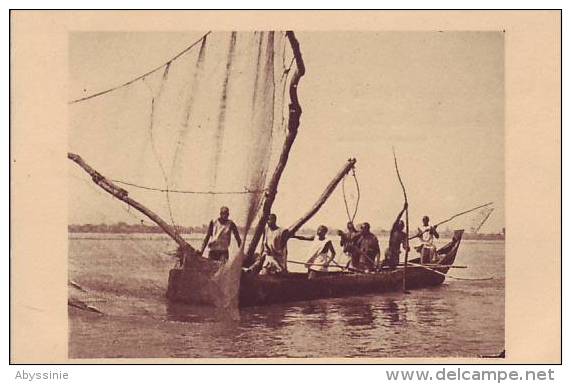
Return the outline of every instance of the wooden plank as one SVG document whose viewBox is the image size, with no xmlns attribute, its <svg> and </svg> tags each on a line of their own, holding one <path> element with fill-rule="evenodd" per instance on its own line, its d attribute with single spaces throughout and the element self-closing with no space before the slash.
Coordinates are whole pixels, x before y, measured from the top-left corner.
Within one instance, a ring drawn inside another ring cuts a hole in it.
<svg viewBox="0 0 571 384">
<path fill-rule="evenodd" d="M 299 219 L 292 225 L 288 229 L 291 234 L 295 234 L 300 228 L 316 214 L 326 201 L 333 192 L 338 184 L 345 176 L 354 166 L 357 160 L 353 158 L 348 160 L 347 162 L 341 169 L 334 178 L 327 186 L 321 195 L 316 202 L 310 209 L 310 210 Z"/>
</svg>

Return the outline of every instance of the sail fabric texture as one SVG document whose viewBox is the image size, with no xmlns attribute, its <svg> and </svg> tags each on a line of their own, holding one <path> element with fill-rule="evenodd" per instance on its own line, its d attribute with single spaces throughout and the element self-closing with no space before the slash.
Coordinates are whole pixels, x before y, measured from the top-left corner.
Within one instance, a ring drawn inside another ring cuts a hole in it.
<svg viewBox="0 0 571 384">
<path fill-rule="evenodd" d="M 95 90 L 90 94 L 82 94 L 69 103 L 69 151 L 79 155 L 96 170 L 128 191 L 130 196 L 156 213 L 173 226 L 182 227 L 206 225 L 216 217 L 221 206 L 229 206 L 230 216 L 246 241 L 249 229 L 258 217 L 269 177 L 278 160 L 288 126 L 289 83 L 296 66 L 291 46 L 285 32 L 258 32 L 210 32 L 161 66 L 144 75 L 134 73 L 132 80 L 107 90 Z M 88 210 L 102 211 L 101 220 L 110 224 L 118 221 L 151 223 L 148 219 L 109 196 L 108 200 L 98 198 L 97 203 L 88 201 L 84 183 L 78 188 L 78 182 L 86 180 L 92 190 L 97 188 L 85 173 L 70 162 L 70 199 Z M 231 261 L 240 253 L 235 251 Z M 76 80 L 72 85 L 82 86 Z"/>
<path fill-rule="evenodd" d="M 205 224 L 218 214 L 218 208 L 223 205 L 230 207 L 232 218 L 240 228 L 248 227 L 253 220 L 266 186 L 266 179 L 277 159 L 287 128 L 287 84 L 295 62 L 285 34 L 273 32 L 208 33 L 191 49 L 171 62 L 132 83 L 107 93 L 70 104 L 69 150 L 80 155 L 97 170 L 110 179 L 128 183 L 123 185 L 130 195 L 169 221 L 182 226 Z M 81 172 L 78 168 L 74 173 L 78 176 Z"/>
</svg>

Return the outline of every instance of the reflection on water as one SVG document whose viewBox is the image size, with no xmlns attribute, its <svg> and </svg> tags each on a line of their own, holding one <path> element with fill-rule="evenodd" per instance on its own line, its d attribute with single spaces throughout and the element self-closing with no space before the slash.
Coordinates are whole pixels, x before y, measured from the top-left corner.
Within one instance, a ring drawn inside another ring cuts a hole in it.
<svg viewBox="0 0 571 384">
<path fill-rule="evenodd" d="M 115 248 L 122 242 L 105 243 L 101 249 L 87 247 L 78 240 L 70 241 L 70 274 L 74 280 L 82 284 L 97 301 L 98 308 L 105 312 L 104 316 L 77 310 L 70 310 L 70 358 L 113 357 L 416 357 L 474 356 L 497 353 L 504 349 L 504 308 L 503 243 L 464 242 L 457 263 L 470 265 L 469 270 L 454 270 L 455 275 L 475 273 L 481 275 L 494 273 L 497 279 L 477 282 L 448 280 L 440 287 L 379 295 L 366 295 L 241 309 L 238 313 L 168 302 L 164 297 L 167 276 L 172 259 L 157 260 L 156 255 L 160 245 L 145 253 L 140 248 L 133 265 L 127 267 Z"/>
<path fill-rule="evenodd" d="M 269 329 L 278 329 L 302 323 L 309 328 L 315 327 L 318 331 L 331 326 L 342 327 L 349 333 L 353 329 L 372 329 L 378 325 L 387 326 L 403 325 L 406 320 L 406 306 L 403 302 L 400 308 L 397 301 L 393 298 L 380 299 L 374 296 L 360 297 L 332 299 L 313 301 L 301 304 L 271 306 L 241 309 L 239 323 L 246 323 L 253 327 L 261 327 Z M 169 321 L 189 323 L 224 323 L 233 328 L 235 324 L 229 311 L 208 307 L 166 302 L 166 316 Z M 376 303 L 371 303 L 371 299 L 375 299 Z M 429 310 L 427 305 L 424 311 Z"/>
<path fill-rule="evenodd" d="M 381 307 L 384 314 L 383 318 L 388 320 L 389 325 L 402 325 L 406 320 L 406 306 L 403 306 L 402 315 L 399 312 L 399 307 L 397 303 L 394 299 L 386 299 L 386 305 Z"/>
</svg>

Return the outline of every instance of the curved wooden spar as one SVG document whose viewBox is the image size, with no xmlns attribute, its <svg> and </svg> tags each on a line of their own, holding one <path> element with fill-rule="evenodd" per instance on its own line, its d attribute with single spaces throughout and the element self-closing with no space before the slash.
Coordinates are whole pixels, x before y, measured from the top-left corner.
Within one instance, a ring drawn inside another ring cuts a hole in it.
<svg viewBox="0 0 571 384">
<path fill-rule="evenodd" d="M 256 226 L 246 254 L 247 259 L 252 258 L 262 235 L 274 201 L 277 193 L 277 188 L 288 159 L 290 150 L 297 135 L 302 110 L 298 100 L 297 89 L 300 78 L 305 74 L 305 67 L 298 42 L 293 31 L 287 31 L 286 35 L 291 45 L 296 63 L 296 68 L 289 86 L 289 94 L 291 102 L 289 105 L 288 130 L 277 165 L 268 185 L 268 191 L 264 199 L 261 216 Z"/>
<path fill-rule="evenodd" d="M 335 177 L 326 187 L 322 194 L 308 212 L 299 219 L 292 225 L 288 229 L 291 234 L 295 234 L 300 228 L 316 214 L 326 201 L 333 192 L 338 184 L 345 176 L 354 166 L 357 160 L 353 158 L 348 160 Z"/>
<path fill-rule="evenodd" d="M 128 196 L 128 192 L 124 189 L 117 186 L 102 175 L 86 163 L 79 155 L 72 153 L 68 153 L 68 158 L 77 164 L 86 172 L 90 175 L 94 183 L 107 192 L 142 213 L 154 222 L 182 248 L 180 249 L 195 251 L 193 247 L 182 238 L 171 226 L 155 213 L 138 202 Z"/>
<path fill-rule="evenodd" d="M 395 167 L 398 179 L 400 184 L 403 191 L 404 199 L 407 206 L 405 213 L 406 246 L 405 251 L 405 258 L 403 276 L 403 291 L 406 291 L 406 273 L 408 262 L 409 249 L 410 249 L 408 240 L 409 228 L 409 220 L 408 205 L 408 201 L 405 187 L 400 174 L 399 170 L 395 151 L 393 146 L 393 154 Z"/>
<path fill-rule="evenodd" d="M 494 203 L 492 202 L 488 202 L 490 203 L 483 204 L 465 211 L 456 214 L 445 220 L 441 221 L 434 225 L 432 227 L 441 225 L 451 221 L 452 220 L 458 217 L 463 215 L 485 207 L 490 205 Z M 413 236 L 408 238 L 408 240 L 411 240 L 420 236 L 422 234 L 417 234 Z M 425 230 L 423 233 L 427 231 L 429 230 Z"/>
<path fill-rule="evenodd" d="M 407 204 L 408 202 L 408 201 L 405 187 L 402 180 L 399 170 L 397 160 L 395 151 L 393 146 L 393 155 L 395 167 L 398 179 L 400 184 L 403 191 L 404 199 Z"/>
</svg>

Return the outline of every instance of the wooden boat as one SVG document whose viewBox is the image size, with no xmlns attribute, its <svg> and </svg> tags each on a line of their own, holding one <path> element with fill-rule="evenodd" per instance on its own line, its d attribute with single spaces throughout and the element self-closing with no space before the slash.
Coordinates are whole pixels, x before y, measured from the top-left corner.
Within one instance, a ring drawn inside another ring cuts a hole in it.
<svg viewBox="0 0 571 384">
<path fill-rule="evenodd" d="M 156 213 L 131 197 L 128 191 L 117 185 L 115 180 L 107 178 L 88 164 L 77 153 L 68 153 L 68 157 L 90 175 L 93 182 L 106 192 L 144 215 L 160 227 L 178 246 L 180 265 L 170 270 L 167 294 L 169 300 L 190 303 L 227 306 L 231 300 L 238 301 L 240 306 L 264 305 L 275 303 L 331 297 L 372 292 L 383 292 L 401 289 L 406 276 L 406 288 L 419 288 L 441 284 L 449 267 L 453 264 L 463 232 L 457 232 L 452 242 L 439 250 L 441 266 L 428 268 L 415 266 L 386 272 L 368 273 L 335 272 L 308 281 L 306 273 L 291 273 L 284 276 L 256 276 L 240 273 L 243 259 L 252 260 L 259 244 L 276 196 L 280 180 L 298 131 L 302 110 L 298 100 L 297 85 L 306 71 L 298 42 L 293 31 L 286 31 L 285 37 L 292 51 L 291 70 L 291 78 L 287 84 L 289 90 L 287 104 L 290 111 L 283 123 L 287 127 L 283 144 L 273 171 L 266 170 L 271 176 L 266 186 L 256 224 L 252 226 L 248 246 L 234 260 L 223 267 L 219 262 L 206 259 L 179 234 L 174 225 L 170 225 Z M 338 185 L 354 168 L 356 159 L 349 159 L 343 166 L 308 212 L 288 227 L 289 233 L 294 234 L 317 213 Z M 162 82 L 167 78 L 173 59 L 157 69 L 164 68 Z M 72 101 L 76 103 L 106 94 L 110 90 Z M 235 42 L 236 34 L 232 33 L 230 44 Z M 207 33 L 201 40 L 204 46 Z M 133 80 L 144 80 L 144 76 Z M 132 186 L 137 185 L 122 182 Z"/>
<path fill-rule="evenodd" d="M 241 277 L 239 295 L 239 303 L 240 307 L 268 305 L 279 303 L 301 301 L 356 295 L 368 293 L 381 293 L 402 290 L 404 268 L 373 273 L 343 272 L 344 271 L 323 273 L 312 279 L 308 279 L 308 273 L 289 273 L 285 275 L 255 275 L 243 273 Z M 458 229 L 450 242 L 438 250 L 438 266 L 427 267 L 414 265 L 421 263 L 419 258 L 411 260 L 406 272 L 406 289 L 416 289 L 440 285 L 444 282 L 446 274 L 454 262 L 461 242 L 463 231 Z M 192 272 L 183 268 L 170 270 L 167 298 L 174 302 L 201 303 L 200 297 L 197 293 L 197 275 L 194 264 Z"/>
</svg>

